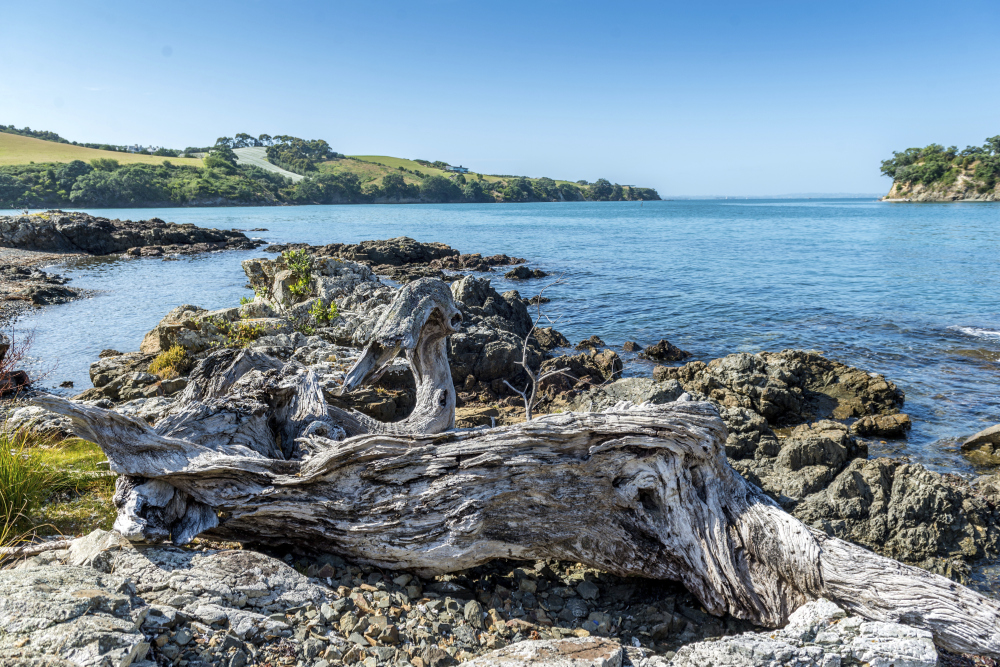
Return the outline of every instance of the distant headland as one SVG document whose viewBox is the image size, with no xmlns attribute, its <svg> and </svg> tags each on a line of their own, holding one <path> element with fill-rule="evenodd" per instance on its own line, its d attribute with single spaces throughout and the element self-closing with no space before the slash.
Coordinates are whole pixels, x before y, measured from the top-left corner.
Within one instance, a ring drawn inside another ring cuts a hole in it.
<svg viewBox="0 0 1000 667">
<path fill-rule="evenodd" d="M 307 140 L 285 135 L 253 137 L 244 133 L 219 138 L 213 146 L 176 148 L 71 143 L 54 132 L 0 125 L 0 208 L 85 207 L 143 207 L 394 203 L 472 203 L 660 200 L 654 188 L 617 184 L 602 178 L 592 182 L 477 173 L 464 166 L 454 166 L 446 162 L 367 155 L 346 156 L 333 150 L 325 140 Z"/>
<path fill-rule="evenodd" d="M 881 172 L 894 180 L 888 194 L 883 199 L 887 201 L 1000 201 L 1000 135 L 987 139 L 982 146 L 968 146 L 959 152 L 957 146 L 945 147 L 938 144 L 932 144 L 923 148 L 910 148 L 902 152 L 894 152 L 892 158 L 882 162 Z"/>
</svg>

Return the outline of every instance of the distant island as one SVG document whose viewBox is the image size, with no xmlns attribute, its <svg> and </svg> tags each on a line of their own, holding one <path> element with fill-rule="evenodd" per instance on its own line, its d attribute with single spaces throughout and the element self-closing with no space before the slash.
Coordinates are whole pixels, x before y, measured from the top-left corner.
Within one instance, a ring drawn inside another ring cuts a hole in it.
<svg viewBox="0 0 1000 667">
<path fill-rule="evenodd" d="M 882 162 L 881 173 L 893 179 L 892 186 L 884 201 L 1000 201 L 1000 135 L 987 139 L 983 146 L 969 146 L 959 152 L 957 146 L 945 147 L 936 143 L 923 148 L 910 148 L 902 152 L 894 152 L 892 158 Z"/>
<path fill-rule="evenodd" d="M 656 189 L 612 183 L 606 179 L 569 181 L 509 175 L 482 174 L 443 161 L 413 160 L 384 156 L 347 156 L 333 150 L 325 140 L 307 140 L 285 135 L 253 137 L 245 133 L 219 138 L 213 146 L 178 149 L 69 142 L 54 132 L 0 125 L 0 208 L 81 207 L 140 207 L 394 203 L 472 203 L 660 200 Z"/>
</svg>

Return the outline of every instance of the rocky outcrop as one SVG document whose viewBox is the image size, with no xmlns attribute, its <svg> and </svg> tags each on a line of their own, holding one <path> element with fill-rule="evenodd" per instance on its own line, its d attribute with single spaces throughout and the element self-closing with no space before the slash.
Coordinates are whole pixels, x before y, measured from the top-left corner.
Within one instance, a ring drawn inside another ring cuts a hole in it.
<svg viewBox="0 0 1000 667">
<path fill-rule="evenodd" d="M 50 665 L 88 667 L 125 667 L 146 657 L 150 647 L 141 629 L 150 607 L 136 595 L 135 587 L 126 577 L 85 567 L 64 567 L 32 567 L 0 571 L 0 663 L 8 665 Z"/>
<path fill-rule="evenodd" d="M 680 361 L 691 356 L 691 353 L 681 349 L 674 345 L 665 339 L 661 339 L 658 343 L 645 348 L 639 356 L 645 359 L 668 362 L 675 361 Z"/>
<path fill-rule="evenodd" d="M 59 275 L 46 272 L 37 268 L 11 265 L 0 265 L 0 298 L 7 300 L 17 299 L 29 302 L 35 306 L 58 304 L 67 302 L 78 298 L 83 294 L 83 290 L 64 286 L 70 279 Z"/>
<path fill-rule="evenodd" d="M 802 521 L 835 536 L 866 546 L 889 557 L 916 564 L 952 576 L 950 559 L 973 560 L 1000 555 L 1000 507 L 992 500 L 978 493 L 966 482 L 954 476 L 939 474 L 901 459 L 878 458 L 871 460 L 858 459 L 851 461 L 826 489 L 802 501 L 792 513 Z"/>
<path fill-rule="evenodd" d="M 153 330 L 147 333 L 140 345 L 140 353 L 156 355 L 178 345 L 189 354 L 198 354 L 227 343 L 227 338 L 240 335 L 240 329 L 254 338 L 292 333 L 291 324 L 284 319 L 276 317 L 246 317 L 249 307 L 233 307 L 209 311 L 199 307 L 185 304 L 170 311 Z"/>
<path fill-rule="evenodd" d="M 903 438 L 912 427 L 911 418 L 907 414 L 898 413 L 885 415 L 866 415 L 852 425 L 852 430 L 859 435 L 892 438 Z"/>
<path fill-rule="evenodd" d="M 788 664 L 803 667 L 830 667 L 843 664 L 866 665 L 873 667 L 936 667 L 938 656 L 930 632 L 895 623 L 873 622 L 850 616 L 829 600 L 819 599 L 802 606 L 791 615 L 785 628 L 765 633 L 754 632 L 691 644 L 680 648 L 670 663 L 669 667 L 703 667 L 715 665 L 729 667 L 783 667 Z"/>
<path fill-rule="evenodd" d="M 894 182 L 889 192 L 883 199 L 887 201 L 905 201 L 928 202 L 953 201 L 1000 201 L 1000 185 L 987 187 L 983 180 L 975 177 L 972 169 L 965 170 L 958 166 L 958 172 L 954 181 L 943 182 L 939 181 L 929 183 L 915 182 Z"/>
<path fill-rule="evenodd" d="M 580 341 L 575 347 L 576 350 L 598 350 L 607 346 L 607 345 L 598 335 L 592 335 L 587 339 Z"/>
<path fill-rule="evenodd" d="M 778 353 L 734 354 L 706 363 L 695 361 L 680 367 L 659 366 L 653 371 L 656 380 L 675 379 L 688 391 L 702 394 L 723 407 L 740 407 L 750 409 L 762 415 L 772 426 L 791 425 L 824 418 L 845 419 L 870 415 L 894 414 L 903 406 L 904 394 L 898 387 L 880 375 L 866 372 L 826 358 L 819 353 L 799 350 L 786 350 Z"/>
<path fill-rule="evenodd" d="M 522 361 L 524 340 L 532 326 L 532 321 L 518 292 L 513 290 L 500 294 L 492 287 L 489 279 L 469 275 L 452 284 L 452 293 L 463 315 L 461 331 L 449 337 L 449 358 L 453 379 L 456 385 L 483 383 L 488 385 L 494 394 L 506 393 L 502 380 L 507 380 L 515 384 L 523 381 L 524 374 L 517 363 Z M 536 369 L 541 362 L 543 352 L 533 336 L 529 341 L 529 361 Z"/>
<path fill-rule="evenodd" d="M 979 432 L 964 441 L 962 445 L 962 452 L 974 463 L 978 465 L 1000 465 L 1000 424 L 989 427 Z"/>
<path fill-rule="evenodd" d="M 760 487 L 785 507 L 790 508 L 803 499 L 826 488 L 852 459 L 867 457 L 867 448 L 850 435 L 848 427 L 836 422 L 825 420 L 796 427 L 788 437 L 775 443 L 769 440 L 764 444 L 773 454 L 761 449 L 759 443 L 756 450 L 750 453 L 745 446 L 739 452 L 745 455 L 749 454 L 754 457 L 738 459 L 730 455 L 732 465 L 747 479 Z M 774 453 L 774 444 L 779 445 Z"/>
<path fill-rule="evenodd" d="M 278 244 L 269 246 L 268 251 L 283 252 L 290 250 L 304 250 L 311 255 L 344 259 L 367 265 L 379 275 L 384 275 L 400 282 L 407 282 L 422 277 L 447 278 L 442 270 L 463 271 L 488 271 L 497 266 L 521 264 L 525 259 L 503 255 L 483 256 L 479 254 L 464 254 L 442 243 L 422 243 L 406 236 L 392 239 L 363 241 L 357 244 L 334 243 L 321 246 L 313 246 L 306 244 Z"/>
<path fill-rule="evenodd" d="M 79 212 L 66 212 L 55 210 L 37 214 L 0 217 L 0 245 L 31 250 L 65 253 L 83 253 L 95 255 L 126 253 L 137 255 L 155 255 L 199 252 L 228 249 L 250 249 L 263 245 L 262 241 L 249 239 L 242 232 L 200 228 L 193 225 L 168 223 L 156 218 L 137 222 L 106 219 Z"/>
</svg>

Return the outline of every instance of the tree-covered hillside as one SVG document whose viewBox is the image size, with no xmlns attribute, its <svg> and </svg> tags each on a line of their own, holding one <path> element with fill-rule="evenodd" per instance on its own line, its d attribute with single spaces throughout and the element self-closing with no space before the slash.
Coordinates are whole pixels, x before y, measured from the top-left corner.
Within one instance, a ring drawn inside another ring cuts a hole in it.
<svg viewBox="0 0 1000 667">
<path fill-rule="evenodd" d="M 127 164 L 109 157 L 61 162 L 37 162 L 22 146 L 17 163 L 0 165 L 0 207 L 94 206 L 109 207 L 248 204 L 255 205 L 379 203 L 462 202 L 466 203 L 655 200 L 660 198 L 654 189 L 617 185 L 603 179 L 573 183 L 550 179 L 451 172 L 447 163 L 374 156 L 349 157 L 333 150 L 325 140 L 306 140 L 285 135 L 253 137 L 242 132 L 232 137 L 220 137 L 212 148 L 184 151 L 207 154 L 200 163 L 187 159 L 183 165 L 166 159 L 158 164 Z M 233 148 L 265 147 L 268 162 L 306 178 L 296 183 L 275 171 L 239 163 Z M 0 132 L 0 159 L 4 154 L 4 134 Z"/>
<path fill-rule="evenodd" d="M 910 148 L 901 152 L 894 152 L 893 157 L 882 162 L 881 173 L 894 180 L 888 198 L 916 198 L 924 200 L 943 199 L 991 199 L 995 197 L 1000 176 L 1000 136 L 989 137 L 982 146 L 968 146 L 960 151 L 957 146 L 945 147 L 938 144 L 932 144 L 923 148 Z"/>
</svg>

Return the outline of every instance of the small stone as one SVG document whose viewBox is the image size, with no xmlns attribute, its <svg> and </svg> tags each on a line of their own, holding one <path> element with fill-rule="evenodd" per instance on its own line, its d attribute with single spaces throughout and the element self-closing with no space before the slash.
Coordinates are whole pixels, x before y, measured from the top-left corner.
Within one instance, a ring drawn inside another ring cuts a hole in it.
<svg viewBox="0 0 1000 667">
<path fill-rule="evenodd" d="M 485 615 L 483 605 L 474 599 L 466 603 L 464 610 L 464 616 L 469 625 L 477 629 L 485 629 L 484 617 Z"/>
<path fill-rule="evenodd" d="M 414 578 L 408 574 L 404 574 L 397 577 L 392 580 L 395 585 L 402 587 L 406 587 Z"/>
<path fill-rule="evenodd" d="M 174 637 L 174 642 L 180 646 L 184 646 L 188 644 L 194 636 L 191 631 L 186 628 L 182 628 L 178 630 Z"/>
<path fill-rule="evenodd" d="M 520 580 L 519 585 L 519 590 L 523 592 L 527 592 L 534 593 L 537 591 L 537 582 L 531 579 L 526 578 Z"/>
<path fill-rule="evenodd" d="M 348 637 L 348 641 L 355 644 L 359 646 L 366 647 L 370 645 L 368 643 L 360 633 L 354 632 Z"/>
<path fill-rule="evenodd" d="M 584 600 L 596 600 L 599 595 L 599 588 L 591 582 L 585 580 L 576 587 L 578 593 Z"/>
<path fill-rule="evenodd" d="M 246 653 L 242 650 L 238 650 L 232 657 L 229 662 L 228 667 L 244 667 L 248 661 Z"/>
</svg>

